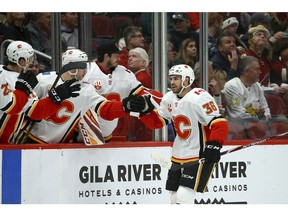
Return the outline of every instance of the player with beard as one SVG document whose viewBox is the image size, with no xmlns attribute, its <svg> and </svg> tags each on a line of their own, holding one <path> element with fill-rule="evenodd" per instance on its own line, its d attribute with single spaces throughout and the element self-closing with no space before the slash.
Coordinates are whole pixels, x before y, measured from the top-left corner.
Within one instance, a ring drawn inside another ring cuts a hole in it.
<svg viewBox="0 0 288 216">
<path fill-rule="evenodd" d="M 162 94 L 154 90 L 146 88 L 138 81 L 133 72 L 132 72 L 123 66 L 118 65 L 120 50 L 116 46 L 114 41 L 108 41 L 100 44 L 97 50 L 98 56 L 97 60 L 88 64 L 87 73 L 84 80 L 92 84 L 98 93 L 110 100 L 121 101 L 130 95 L 138 95 L 147 96 L 159 104 L 162 98 Z M 117 129 L 124 129 L 118 133 L 125 135 L 127 134 L 129 121 L 124 118 L 120 119 L 123 121 L 118 123 L 118 118 L 108 121 L 100 117 L 98 120 L 105 140 L 107 142 L 117 133 Z M 146 112 L 140 112 L 139 116 L 135 114 L 149 129 L 161 128 L 168 122 L 159 116 L 150 101 L 148 100 L 150 106 L 149 107 Z"/>
<path fill-rule="evenodd" d="M 169 71 L 169 75 L 171 84 L 171 90 L 163 96 L 160 106 L 157 109 L 160 116 L 173 122 L 177 134 L 172 147 L 171 168 L 168 172 L 168 178 L 166 184 L 166 189 L 171 191 L 171 204 L 194 203 L 196 192 L 204 193 L 209 179 L 215 166 L 220 159 L 220 150 L 224 141 L 228 133 L 228 125 L 225 119 L 221 115 L 214 99 L 208 92 L 201 88 L 192 88 L 191 86 L 195 78 L 194 72 L 190 66 L 183 64 L 173 66 Z M 204 158 L 206 162 L 176 170 L 172 167 L 177 165 L 199 160 L 200 158 Z"/>
</svg>

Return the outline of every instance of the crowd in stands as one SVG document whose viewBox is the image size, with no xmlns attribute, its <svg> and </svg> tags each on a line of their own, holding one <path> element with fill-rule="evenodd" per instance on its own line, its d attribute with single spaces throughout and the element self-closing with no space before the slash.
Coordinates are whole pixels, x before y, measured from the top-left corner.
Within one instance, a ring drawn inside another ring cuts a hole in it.
<svg viewBox="0 0 288 216">
<path fill-rule="evenodd" d="M 230 120 L 230 130 L 228 139 L 240 139 L 259 138 L 280 133 L 288 129 L 288 21 L 288 13 L 270 13 L 266 12 L 244 13 L 226 13 L 208 12 L 208 72 L 209 92 L 214 98 L 220 109 L 221 114 Z M 133 72 L 138 80 L 147 88 L 153 89 L 152 80 L 152 59 L 153 50 L 151 13 L 92 13 L 92 30 L 96 45 L 96 58 L 98 53 L 97 47 L 109 41 L 114 41 L 119 53 L 118 64 L 123 66 Z M 186 64 L 193 68 L 195 75 L 194 87 L 201 87 L 201 66 L 199 62 L 199 13 L 180 13 L 167 13 L 167 69 L 177 64 Z M 0 29 L 1 41 L 8 39 L 25 41 L 35 49 L 51 56 L 51 13 L 1 13 Z M 61 13 L 61 39 L 63 52 L 68 49 L 79 48 L 78 13 Z M 132 117 L 119 119 L 118 128 L 114 133 L 118 136 L 126 136 L 127 140 L 145 141 L 152 138 L 152 130 L 147 128 L 141 121 L 131 123 L 134 128 L 119 129 L 124 127 L 126 121 L 133 122 Z M 37 74 L 51 69 L 51 62 L 40 56 L 35 57 L 31 69 Z M 108 66 L 108 70 L 112 69 L 113 65 Z"/>
</svg>

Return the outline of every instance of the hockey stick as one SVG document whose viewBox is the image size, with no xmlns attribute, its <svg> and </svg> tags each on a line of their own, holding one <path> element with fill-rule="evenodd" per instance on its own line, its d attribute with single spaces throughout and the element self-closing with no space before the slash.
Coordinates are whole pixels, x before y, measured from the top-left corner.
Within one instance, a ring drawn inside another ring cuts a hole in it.
<svg viewBox="0 0 288 216">
<path fill-rule="evenodd" d="M 155 153 L 155 152 L 151 154 L 151 157 L 157 162 L 164 167 L 172 170 L 173 171 L 179 170 L 179 169 L 187 167 L 192 166 L 199 163 L 203 163 L 205 162 L 205 158 L 201 158 L 201 159 L 183 164 L 175 164 L 174 162 L 173 166 L 171 166 L 172 162 L 166 160 L 163 156 L 158 153 Z M 250 144 L 243 145 L 221 152 L 221 156 L 232 153 L 233 152 L 253 146 L 261 144 L 269 140 L 279 137 L 284 136 L 288 134 L 288 131 L 286 132 L 272 136 L 265 138 L 264 139 L 249 143 Z"/>
<path fill-rule="evenodd" d="M 81 110 L 81 116 L 78 125 L 80 131 L 85 145 L 89 146 L 94 145 L 103 145 L 105 142 L 99 123 L 97 119 L 97 114 L 91 109 L 90 109 L 83 114 Z"/>
<path fill-rule="evenodd" d="M 56 71 L 57 75 L 57 76 L 52 85 L 50 89 L 50 90 L 54 88 L 57 84 L 62 74 L 63 74 L 68 71 L 75 69 L 85 69 L 87 66 L 88 65 L 84 62 L 70 62 L 62 67 L 59 72 L 58 74 Z M 30 119 L 28 119 L 28 120 L 24 127 L 22 128 L 21 129 L 15 139 L 15 144 L 21 144 L 25 143 L 36 121 L 34 121 Z M 24 133 L 26 129 L 28 130 L 26 131 L 28 132 Z"/>
</svg>

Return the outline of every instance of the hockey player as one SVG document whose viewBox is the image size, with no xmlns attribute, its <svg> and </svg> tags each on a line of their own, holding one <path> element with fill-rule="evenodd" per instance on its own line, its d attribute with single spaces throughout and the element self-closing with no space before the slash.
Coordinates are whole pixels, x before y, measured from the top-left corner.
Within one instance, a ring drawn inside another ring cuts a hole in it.
<svg viewBox="0 0 288 216">
<path fill-rule="evenodd" d="M 44 118 L 57 111 L 60 105 L 53 103 L 53 98 L 48 97 L 38 101 L 36 95 L 32 91 L 38 82 L 36 77 L 32 71 L 26 71 L 33 57 L 34 51 L 32 47 L 28 43 L 21 41 L 13 41 L 8 46 L 6 52 L 9 62 L 7 66 L 1 65 L 0 68 L 1 101 L 0 112 L 0 143 L 13 143 L 16 134 L 19 130 L 23 121 L 25 114 L 26 114 L 31 118 L 37 120 Z M 53 97 L 57 96 L 58 89 L 54 89 L 56 94 Z"/>
<path fill-rule="evenodd" d="M 196 192 L 204 192 L 209 179 L 215 165 L 220 159 L 220 150 L 228 132 L 228 126 L 226 120 L 221 115 L 214 99 L 208 92 L 201 88 L 192 88 L 191 86 L 195 78 L 194 72 L 190 66 L 183 64 L 172 66 L 169 72 L 171 86 L 171 90 L 163 96 L 159 109 L 157 108 L 159 115 L 172 121 L 177 134 L 172 147 L 171 167 L 181 164 L 205 158 L 205 162 L 195 165 L 186 167 L 175 171 L 171 169 L 168 172 L 168 178 L 166 184 L 166 189 L 171 191 L 171 203 L 194 203 L 194 200 Z"/>
<path fill-rule="evenodd" d="M 70 64 L 77 65 L 76 69 L 69 70 L 68 72 L 64 73 L 60 76 L 59 83 L 66 82 L 73 79 L 77 79 L 77 83 L 81 85 L 81 90 L 77 93 L 81 94 L 75 98 L 69 98 L 61 103 L 61 107 L 57 113 L 39 122 L 36 122 L 30 132 L 26 131 L 28 135 L 27 143 L 68 143 L 73 141 L 74 130 L 76 130 L 81 117 L 90 109 L 94 110 L 96 113 L 104 119 L 109 120 L 126 116 L 126 113 L 132 111 L 145 111 L 143 100 L 137 101 L 138 97 L 133 96 L 123 99 L 123 102 L 119 101 L 110 101 L 97 93 L 92 85 L 82 80 L 86 74 L 87 62 L 88 58 L 86 53 L 78 49 L 72 49 L 65 52 L 62 57 L 62 62 L 63 68 Z M 37 76 L 39 83 L 35 88 L 35 91 L 39 97 L 45 97 L 48 93 L 49 88 L 57 77 L 56 72 L 46 72 L 40 74 Z"/>
<path fill-rule="evenodd" d="M 89 63 L 87 70 L 87 73 L 84 79 L 85 80 L 93 85 L 96 91 L 101 95 L 111 100 L 121 101 L 124 98 L 130 95 L 149 95 L 153 98 L 156 103 L 160 103 L 162 96 L 162 94 L 154 90 L 149 89 L 144 87 L 136 78 L 133 72 L 132 72 L 123 66 L 118 65 L 119 57 L 120 52 L 113 41 L 108 41 L 110 42 L 105 42 L 99 45 L 98 50 L 97 48 L 98 57 L 97 61 Z M 168 123 L 156 113 L 158 112 L 152 109 L 148 109 L 146 113 L 140 113 L 139 118 L 147 127 L 153 129 L 157 128 L 161 128 Z M 100 117 L 99 121 L 105 141 L 108 142 L 112 137 L 113 131 L 114 133 L 118 123 L 118 118 L 111 121 L 108 121 Z M 126 120 L 122 127 L 126 127 L 128 123 Z M 127 128 L 123 133 L 127 133 Z"/>
</svg>

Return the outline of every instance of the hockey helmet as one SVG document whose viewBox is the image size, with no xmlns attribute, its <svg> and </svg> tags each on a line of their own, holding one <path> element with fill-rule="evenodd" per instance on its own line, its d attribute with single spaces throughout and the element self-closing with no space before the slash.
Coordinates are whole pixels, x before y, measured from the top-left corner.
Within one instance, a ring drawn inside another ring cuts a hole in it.
<svg viewBox="0 0 288 216">
<path fill-rule="evenodd" d="M 174 75 L 176 75 L 181 76 L 182 80 L 182 87 L 186 77 L 189 77 L 190 81 L 190 84 L 191 86 L 195 79 L 195 77 L 194 72 L 192 68 L 188 65 L 184 64 L 178 64 L 180 65 L 176 65 L 172 66 L 170 70 L 169 71 L 169 76 Z"/>
<path fill-rule="evenodd" d="M 180 76 L 181 76 L 182 84 L 182 89 L 176 94 L 180 95 L 184 90 L 185 89 L 192 85 L 193 81 L 194 83 L 195 77 L 194 72 L 192 68 L 188 65 L 184 64 L 178 64 L 180 65 L 176 65 L 172 66 L 170 70 L 169 71 L 169 76 L 175 75 Z M 188 77 L 190 81 L 189 85 L 185 86 L 184 87 L 184 82 L 186 77 Z"/>
<path fill-rule="evenodd" d="M 12 41 L 8 46 L 6 52 L 6 54 L 8 58 L 8 60 L 19 65 L 18 63 L 20 58 L 24 58 L 27 64 L 31 58 L 34 54 L 34 50 L 31 45 L 23 41 Z"/>
<path fill-rule="evenodd" d="M 75 62 L 86 62 L 88 61 L 88 57 L 86 53 L 85 52 L 78 49 L 70 49 L 66 51 L 65 51 L 63 55 L 62 56 L 62 67 L 68 64 L 68 63 Z"/>
</svg>

